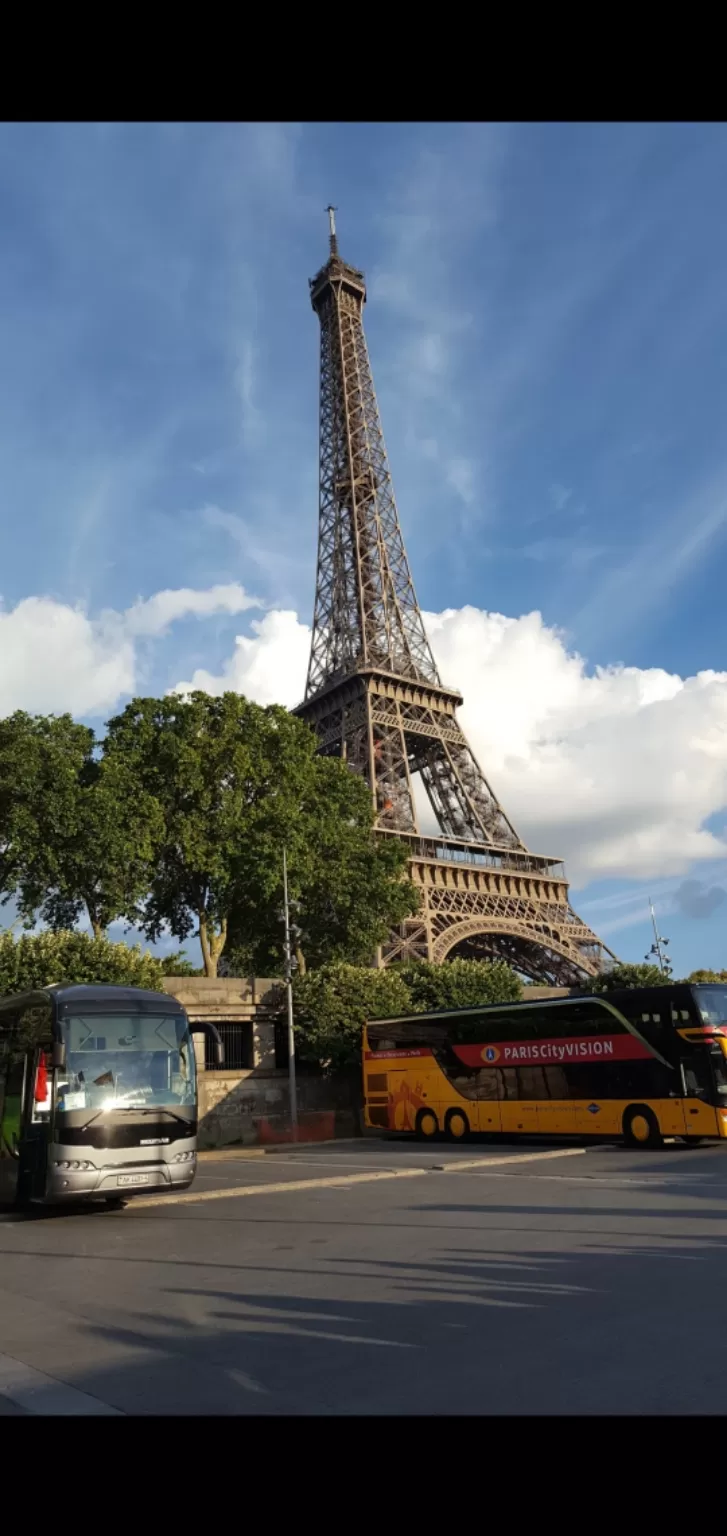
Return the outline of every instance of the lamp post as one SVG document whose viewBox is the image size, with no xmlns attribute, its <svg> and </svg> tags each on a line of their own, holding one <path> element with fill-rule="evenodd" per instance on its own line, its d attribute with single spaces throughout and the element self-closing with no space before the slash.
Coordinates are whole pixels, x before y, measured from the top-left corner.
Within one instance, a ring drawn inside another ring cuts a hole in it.
<svg viewBox="0 0 727 1536">
<path fill-rule="evenodd" d="M 672 970 L 669 956 L 664 952 L 670 941 L 659 935 L 657 927 L 653 903 L 650 898 L 649 904 L 654 936 L 654 942 L 645 958 L 647 962 L 655 957 L 663 974 L 671 978 Z"/>
<path fill-rule="evenodd" d="M 287 868 L 287 856 L 284 848 L 283 853 L 283 886 L 284 904 L 283 908 L 284 928 L 284 970 L 287 1000 L 289 1095 L 290 1117 L 294 1140 L 297 1140 L 297 1129 L 298 1123 L 296 1081 L 294 1026 L 292 986 L 292 975 L 295 964 L 292 952 L 292 936 L 289 912 Z"/>
</svg>

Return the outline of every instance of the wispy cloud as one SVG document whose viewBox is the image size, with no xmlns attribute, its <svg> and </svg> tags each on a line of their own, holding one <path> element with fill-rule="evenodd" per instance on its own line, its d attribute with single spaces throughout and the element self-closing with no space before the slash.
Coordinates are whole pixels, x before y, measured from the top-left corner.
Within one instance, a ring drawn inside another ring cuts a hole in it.
<svg viewBox="0 0 727 1536">
<path fill-rule="evenodd" d="M 727 528 L 727 471 L 688 499 L 687 504 L 679 506 L 665 520 L 659 520 L 644 539 L 628 550 L 625 558 L 612 567 L 570 621 L 569 627 L 584 637 L 589 645 L 601 645 L 616 631 L 620 639 L 626 638 L 658 610 L 674 590 L 675 584 L 680 583 L 707 558 L 711 550 L 724 539 Z"/>
</svg>

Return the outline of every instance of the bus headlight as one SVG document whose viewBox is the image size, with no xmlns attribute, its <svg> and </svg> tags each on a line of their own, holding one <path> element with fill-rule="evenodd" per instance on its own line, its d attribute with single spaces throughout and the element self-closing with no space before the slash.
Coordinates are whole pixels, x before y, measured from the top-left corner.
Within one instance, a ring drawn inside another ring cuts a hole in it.
<svg viewBox="0 0 727 1536">
<path fill-rule="evenodd" d="M 54 1162 L 54 1167 L 58 1169 L 72 1171 L 95 1171 L 95 1166 L 92 1162 L 85 1160 L 62 1160 Z"/>
<path fill-rule="evenodd" d="M 190 1162 L 194 1161 L 196 1157 L 196 1151 L 188 1151 L 186 1152 L 180 1152 L 173 1157 L 172 1162 L 176 1164 Z"/>
</svg>

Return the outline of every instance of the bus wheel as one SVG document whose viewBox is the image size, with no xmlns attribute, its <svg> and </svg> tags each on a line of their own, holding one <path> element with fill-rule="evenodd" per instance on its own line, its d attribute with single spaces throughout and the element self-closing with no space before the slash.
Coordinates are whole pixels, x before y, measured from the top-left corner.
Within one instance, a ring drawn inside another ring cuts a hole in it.
<svg viewBox="0 0 727 1536">
<path fill-rule="evenodd" d="M 636 1106 L 628 1110 L 624 1116 L 623 1123 L 623 1132 L 626 1143 L 631 1146 L 649 1148 L 660 1147 L 664 1144 L 657 1121 L 651 1110 L 644 1106 Z"/>
<path fill-rule="evenodd" d="M 455 1109 L 448 1112 L 445 1123 L 445 1129 L 448 1138 L 455 1141 L 459 1141 L 464 1139 L 469 1135 L 470 1129 L 468 1120 L 464 1112 L 459 1109 Z"/>
<path fill-rule="evenodd" d="M 430 1109 L 421 1109 L 416 1116 L 415 1129 L 417 1136 L 424 1139 L 430 1139 L 436 1135 L 439 1130 L 439 1126 L 437 1118 L 434 1112 Z"/>
</svg>

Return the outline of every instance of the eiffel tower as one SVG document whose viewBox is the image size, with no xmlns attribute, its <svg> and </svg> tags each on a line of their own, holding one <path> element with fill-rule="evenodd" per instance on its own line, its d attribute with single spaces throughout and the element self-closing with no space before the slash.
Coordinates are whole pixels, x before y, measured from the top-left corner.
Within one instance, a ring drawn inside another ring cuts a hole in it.
<svg viewBox="0 0 727 1536">
<path fill-rule="evenodd" d="M 481 771 L 456 717 L 462 698 L 457 691 L 442 684 L 425 631 L 406 556 L 383 437 L 362 318 L 366 294 L 364 274 L 340 259 L 333 208 L 329 208 L 330 248 L 329 259 L 310 282 L 310 300 L 320 322 L 320 498 L 317 578 L 310 661 L 304 702 L 294 712 L 315 728 L 321 753 L 342 757 L 371 788 L 378 834 L 402 839 L 409 851 L 409 873 L 420 894 L 420 912 L 391 935 L 377 957 L 379 966 L 414 957 L 439 962 L 454 955 L 505 960 L 534 982 L 571 986 L 602 970 L 613 956 L 570 906 L 562 861 L 532 854 L 519 837 Z M 428 799 L 440 832 L 433 836 L 420 829 L 414 787 L 417 775 Z"/>
</svg>

